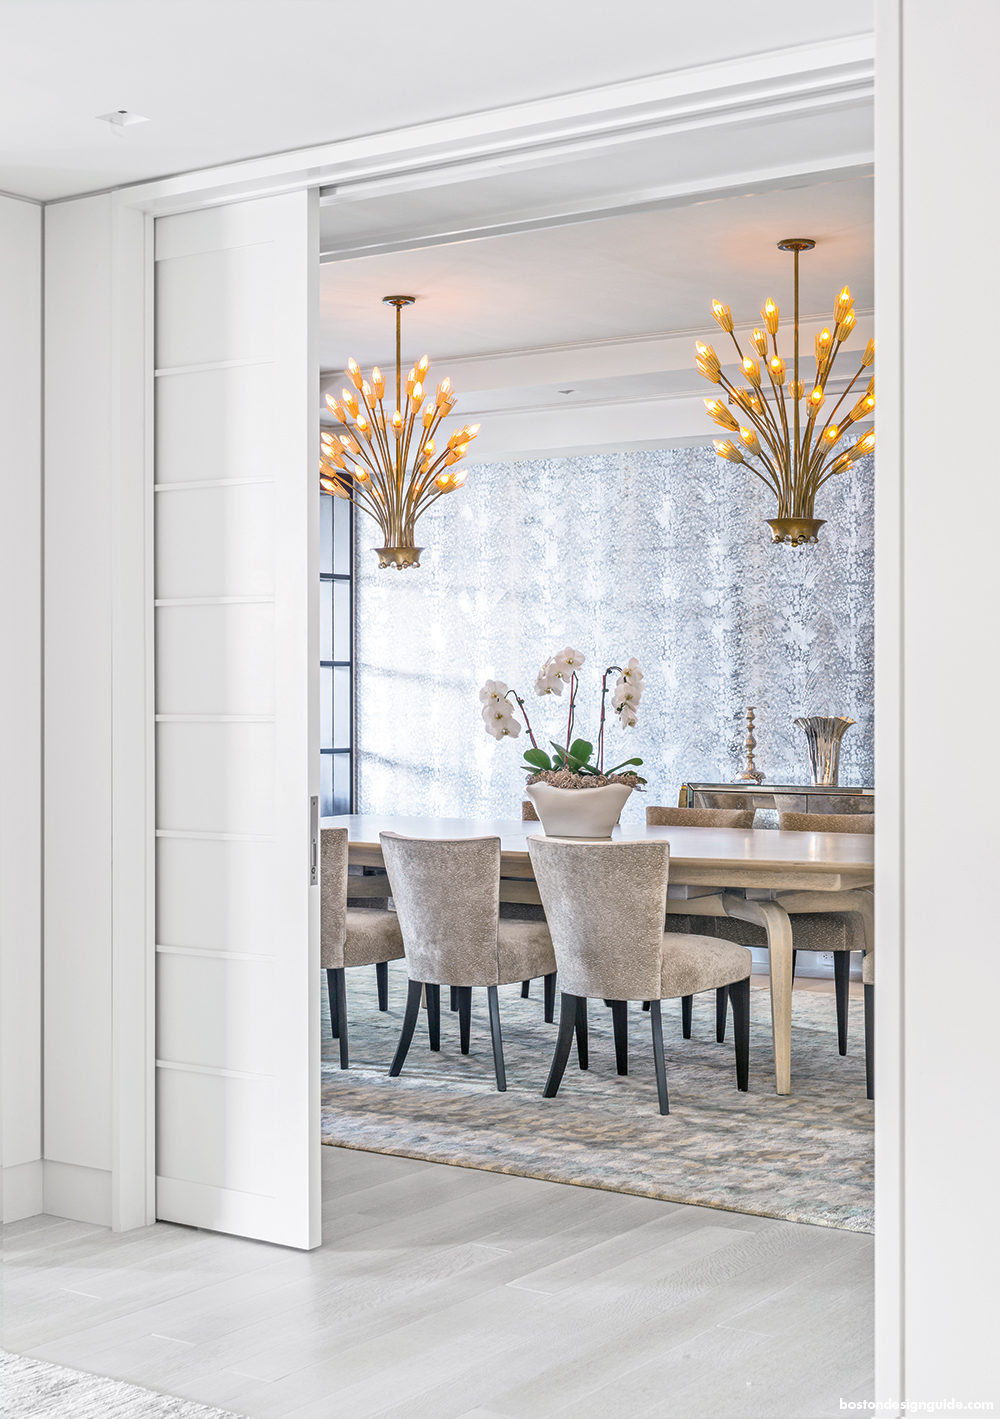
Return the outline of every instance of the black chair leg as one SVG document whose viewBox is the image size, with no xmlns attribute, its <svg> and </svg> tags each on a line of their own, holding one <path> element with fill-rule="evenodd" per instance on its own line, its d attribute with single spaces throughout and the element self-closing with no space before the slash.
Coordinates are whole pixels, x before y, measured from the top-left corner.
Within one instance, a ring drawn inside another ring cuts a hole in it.
<svg viewBox="0 0 1000 1419">
<path fill-rule="evenodd" d="M 460 1030 L 460 1047 L 462 1055 L 469 1055 L 470 1049 L 472 987 L 451 987 L 456 998 Z"/>
<path fill-rule="evenodd" d="M 452 986 L 450 988 L 450 1008 L 453 1013 L 459 1009 L 459 1004 L 458 987 Z"/>
<path fill-rule="evenodd" d="M 865 1041 L 866 1079 L 866 1095 L 868 1099 L 874 1099 L 874 1034 L 875 1030 L 874 1009 L 874 985 L 864 984 Z"/>
<path fill-rule="evenodd" d="M 349 1068 L 348 1028 L 346 993 L 346 972 L 344 968 L 340 968 L 335 971 L 338 1021 L 339 1027 L 339 1041 L 340 1067 L 343 1071 Z"/>
<path fill-rule="evenodd" d="M 435 1051 L 440 1051 L 440 984 L 427 984 L 425 988 L 427 1005 L 427 1019 L 430 1050 Z"/>
<path fill-rule="evenodd" d="M 556 972 L 545 975 L 544 980 L 544 1019 L 546 1023 L 554 1023 Z"/>
<path fill-rule="evenodd" d="M 693 995 L 682 996 L 682 1030 L 683 1038 L 690 1039 L 692 1031 L 692 1015 Z"/>
<path fill-rule="evenodd" d="M 378 962 L 376 966 L 376 975 L 378 1006 L 380 1012 L 388 1012 L 388 962 Z"/>
<path fill-rule="evenodd" d="M 530 979 L 522 981 L 521 992 L 521 998 L 529 998 L 530 994 Z"/>
<path fill-rule="evenodd" d="M 411 1043 L 420 1010 L 422 987 L 419 981 L 409 980 L 408 991 L 403 1023 L 397 1049 L 389 1071 L 390 1078 L 399 1075 Z"/>
<path fill-rule="evenodd" d="M 845 951 L 834 951 L 834 966 L 839 1055 L 843 1056 L 847 1055 L 848 1026 L 849 980 L 851 952 Z"/>
<path fill-rule="evenodd" d="M 337 1040 L 340 1032 L 336 980 L 336 968 L 327 968 L 326 972 L 327 978 L 329 1006 L 332 1037 Z"/>
<path fill-rule="evenodd" d="M 587 1070 L 589 1066 L 589 1039 L 587 1005 L 587 998 L 582 996 L 577 998 L 576 1013 L 576 1035 L 579 1065 L 581 1070 Z"/>
<path fill-rule="evenodd" d="M 577 997 L 563 992 L 560 997 L 560 1014 L 557 1038 L 549 1074 L 543 1092 L 543 1097 L 551 1098 L 556 1096 L 566 1068 L 577 1023 Z"/>
<path fill-rule="evenodd" d="M 729 997 L 732 1001 L 737 1083 L 738 1090 L 747 1092 L 749 1087 L 750 1011 L 750 977 L 731 984 L 728 988 Z"/>
<path fill-rule="evenodd" d="M 504 1061 L 497 986 L 489 986 L 487 990 L 492 1041 L 497 1088 L 501 1093 L 507 1089 Z"/>
<path fill-rule="evenodd" d="M 793 980 L 796 972 L 797 956 L 797 950 L 793 949 L 792 956 L 792 974 Z"/>
<path fill-rule="evenodd" d="M 650 1004 L 652 1043 L 659 1103 L 659 1111 L 661 1115 L 669 1115 L 669 1105 L 663 1044 L 661 1005 L 660 1000 L 652 1000 Z"/>
<path fill-rule="evenodd" d="M 718 987 L 716 993 L 716 1037 L 718 1043 L 724 1043 L 726 1034 L 727 1019 L 729 996 L 729 986 Z"/>
<path fill-rule="evenodd" d="M 617 1071 L 619 1075 L 628 1075 L 628 1002 L 612 1000 L 611 1005 L 613 1024 Z"/>
<path fill-rule="evenodd" d="M 642 1011 L 646 1012 L 650 1011 L 651 1006 L 649 1001 L 642 1001 Z"/>
</svg>

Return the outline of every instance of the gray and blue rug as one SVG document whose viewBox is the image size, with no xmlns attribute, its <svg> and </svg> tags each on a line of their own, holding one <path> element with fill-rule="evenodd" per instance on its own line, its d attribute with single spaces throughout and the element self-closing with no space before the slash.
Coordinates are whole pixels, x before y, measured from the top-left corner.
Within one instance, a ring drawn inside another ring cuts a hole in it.
<svg viewBox="0 0 1000 1419">
<path fill-rule="evenodd" d="M 544 1024 L 540 981 L 524 1001 L 517 985 L 500 989 L 508 1092 L 496 1092 L 484 991 L 474 991 L 471 1054 L 460 1054 L 457 1016 L 447 1010 L 447 991 L 442 990 L 441 1053 L 431 1054 L 422 1017 L 401 1076 L 390 1080 L 387 1072 L 397 1042 L 406 994 L 405 965 L 390 963 L 390 1012 L 376 1009 L 374 968 L 347 971 L 351 1069 L 341 1072 L 324 1000 L 323 1143 L 858 1231 L 872 1231 L 873 1105 L 865 1096 L 862 1003 L 852 999 L 848 1057 L 837 1053 L 835 1005 L 832 993 L 794 992 L 791 1095 L 779 1098 L 774 1091 L 769 992 L 753 989 L 750 1093 L 736 1090 L 731 1020 L 726 1044 L 716 1044 L 714 992 L 694 998 L 693 1038 L 682 1039 L 679 1001 L 663 1004 L 670 1115 L 658 1114 L 648 1014 L 630 1006 L 630 1074 L 616 1074 L 610 1011 L 597 1002 L 590 1004 L 590 1069 L 579 1071 L 574 1051 L 557 1098 L 541 1098 L 555 1039 L 555 1026 Z"/>
<path fill-rule="evenodd" d="M 231 1413 L 159 1393 L 127 1383 L 0 1351 L 0 1412 L 12 1419 L 120 1419 L 231 1419 Z"/>
</svg>

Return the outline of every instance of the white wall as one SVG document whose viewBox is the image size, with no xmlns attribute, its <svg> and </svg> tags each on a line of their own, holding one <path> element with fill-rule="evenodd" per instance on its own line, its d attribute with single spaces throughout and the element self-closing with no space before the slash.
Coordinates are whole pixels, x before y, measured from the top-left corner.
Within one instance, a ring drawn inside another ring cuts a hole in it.
<svg viewBox="0 0 1000 1419">
<path fill-rule="evenodd" d="M 41 299 L 42 208 L 34 204 L 0 196 L 0 445 L 3 468 L 0 495 L 0 851 L 0 993 L 2 997 L 2 1114 L 3 1220 L 8 1222 L 36 1213 L 42 1208 L 41 1115 Z"/>
<path fill-rule="evenodd" d="M 46 371 L 45 606 L 45 769 L 45 1009 L 46 1159 L 52 1162 L 47 1209 L 86 1220 L 110 1224 L 111 1182 L 112 781 L 111 776 L 112 705 L 111 426 L 110 390 L 100 376 L 111 367 L 111 318 L 112 200 L 107 195 L 49 207 L 46 217 L 45 362 Z"/>
<path fill-rule="evenodd" d="M 996 1277 L 1000 1266 L 1000 1211 L 997 1206 L 997 1080 L 1000 1075 L 1000 1036 L 993 1013 L 1000 994 L 1000 939 L 995 886 L 1000 855 L 1000 818 L 988 786 L 997 754 L 1000 480 L 992 432 L 1000 407 L 993 371 L 1000 284 L 993 239 L 1000 207 L 991 168 L 1000 127 L 995 58 L 1000 42 L 1000 8 L 991 0 L 956 0 L 944 7 L 922 0 L 878 0 L 877 281 L 880 398 L 876 520 L 878 707 L 876 774 L 880 819 L 877 847 L 879 956 L 876 1138 L 877 1353 L 879 1398 L 1000 1403 Z"/>
</svg>

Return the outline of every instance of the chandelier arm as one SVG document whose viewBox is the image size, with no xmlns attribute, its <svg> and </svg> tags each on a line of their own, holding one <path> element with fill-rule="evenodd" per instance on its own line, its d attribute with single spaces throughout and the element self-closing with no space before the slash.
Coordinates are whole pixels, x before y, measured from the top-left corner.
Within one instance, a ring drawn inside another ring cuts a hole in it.
<svg viewBox="0 0 1000 1419">
<path fill-rule="evenodd" d="M 421 496 L 433 478 L 437 469 L 448 452 L 446 448 L 437 455 L 437 459 L 431 464 L 427 473 L 419 484 L 417 496 Z M 427 440 L 433 436 L 445 416 L 439 413 L 425 432 L 425 436 L 421 443 L 421 449 L 425 446 Z"/>
<path fill-rule="evenodd" d="M 769 442 L 771 437 L 770 431 L 751 409 L 745 408 L 737 397 L 737 389 L 727 379 L 724 375 L 720 375 L 720 383 L 730 394 L 732 402 L 753 422 L 759 433 Z"/>
<path fill-rule="evenodd" d="M 780 504 L 782 499 L 782 495 L 777 485 L 762 473 L 755 466 L 744 459 L 744 464 L 748 470 L 766 484 L 778 499 Z"/>
<path fill-rule="evenodd" d="M 781 422 L 783 434 L 783 442 L 784 462 L 786 466 L 789 460 L 790 448 L 789 430 L 785 400 L 784 387 L 783 383 L 779 385 L 770 372 L 771 382 L 775 392 L 775 401 L 781 415 Z"/>
<path fill-rule="evenodd" d="M 389 450 L 385 432 L 385 418 L 382 398 L 377 403 L 377 414 L 375 408 L 371 409 L 373 427 L 380 451 L 387 465 L 389 461 Z"/>
<path fill-rule="evenodd" d="M 837 411 L 846 398 L 866 367 L 862 365 L 845 388 L 837 403 L 831 412 L 823 431 L 825 434 L 825 430 L 833 420 Z"/>
</svg>

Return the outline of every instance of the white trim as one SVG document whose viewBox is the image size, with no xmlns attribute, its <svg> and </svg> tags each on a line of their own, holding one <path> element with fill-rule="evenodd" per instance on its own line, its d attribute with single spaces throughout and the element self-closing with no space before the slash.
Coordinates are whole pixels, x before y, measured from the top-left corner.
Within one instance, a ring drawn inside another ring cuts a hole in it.
<svg viewBox="0 0 1000 1419">
<path fill-rule="evenodd" d="M 197 947 L 186 947 L 157 944 L 156 949 L 157 954 L 165 954 L 204 957 L 228 960 L 247 960 L 258 961 L 275 959 L 274 955 L 269 953 L 255 953 L 239 952 Z"/>
<path fill-rule="evenodd" d="M 214 488 L 269 484 L 273 484 L 274 479 L 266 477 L 248 477 L 208 480 L 196 480 L 180 482 L 154 483 L 154 492 L 164 492 L 198 490 L 206 488 Z"/>
<path fill-rule="evenodd" d="M 183 366 L 156 368 L 153 372 L 155 378 L 236 368 L 241 368 L 268 365 L 273 363 L 272 359 L 246 358 L 231 360 L 219 361 Z"/>
<path fill-rule="evenodd" d="M 218 1077 L 248 1080 L 272 1079 L 274 1074 L 268 1074 L 240 1071 L 228 1068 L 165 1060 L 157 1058 L 155 1062 L 157 1068 L 189 1073 L 194 1073 Z M 274 959 L 251 957 L 247 959 Z"/>
<path fill-rule="evenodd" d="M 155 1084 L 152 1068 L 155 1034 L 155 861 L 153 835 L 155 790 L 153 591 L 153 218 L 112 202 L 111 538 L 112 564 L 112 1170 L 111 1226 L 118 1232 L 155 1221 Z"/>
<path fill-rule="evenodd" d="M 155 829 L 155 838 L 173 838 L 203 841 L 221 841 L 267 843 L 275 841 L 273 835 L 236 834 L 203 830 Z"/>
<path fill-rule="evenodd" d="M 157 598 L 153 603 L 155 607 L 190 606 L 238 605 L 249 604 L 272 604 L 275 599 L 273 595 L 251 595 L 245 596 L 192 597 L 188 598 Z"/>
<path fill-rule="evenodd" d="M 464 177 L 480 176 L 491 167 L 508 172 L 517 164 L 535 166 L 680 127 L 698 127 L 771 114 L 870 102 L 873 85 L 874 35 L 867 33 L 647 77 L 292 151 L 143 183 L 118 190 L 122 203 L 162 215 L 311 187 L 344 186 L 411 178 L 414 186 L 419 179 L 461 165 Z"/>
</svg>

